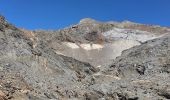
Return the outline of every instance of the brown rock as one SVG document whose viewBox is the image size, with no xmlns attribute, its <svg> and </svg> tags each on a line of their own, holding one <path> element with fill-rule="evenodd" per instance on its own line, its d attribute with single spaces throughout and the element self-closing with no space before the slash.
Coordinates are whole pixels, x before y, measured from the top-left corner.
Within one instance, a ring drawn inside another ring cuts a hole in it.
<svg viewBox="0 0 170 100">
<path fill-rule="evenodd" d="M 0 89 L 0 100 L 7 100 L 6 97 L 6 96 Z"/>
</svg>

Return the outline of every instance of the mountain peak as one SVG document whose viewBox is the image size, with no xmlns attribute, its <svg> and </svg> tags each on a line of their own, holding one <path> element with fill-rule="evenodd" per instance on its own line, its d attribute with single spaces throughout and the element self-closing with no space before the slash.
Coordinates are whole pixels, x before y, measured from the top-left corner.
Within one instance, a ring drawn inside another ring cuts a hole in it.
<svg viewBox="0 0 170 100">
<path fill-rule="evenodd" d="M 97 21 L 91 18 L 85 18 L 80 20 L 80 24 L 87 24 L 96 23 Z"/>
</svg>

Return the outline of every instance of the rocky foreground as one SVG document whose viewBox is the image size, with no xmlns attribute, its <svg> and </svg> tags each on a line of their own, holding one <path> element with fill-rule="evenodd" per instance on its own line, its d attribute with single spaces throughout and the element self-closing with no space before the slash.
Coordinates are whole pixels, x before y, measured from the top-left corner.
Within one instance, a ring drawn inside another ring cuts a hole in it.
<svg viewBox="0 0 170 100">
<path fill-rule="evenodd" d="M 0 15 L 0 100 L 75 100 L 166 100 L 170 99 L 170 43 L 170 28 L 151 25 L 146 25 L 129 22 L 100 22 L 87 18 L 82 20 L 77 24 L 61 30 L 50 30 L 52 31 L 38 30 L 32 31 L 18 28 L 6 21 L 4 17 Z"/>
</svg>

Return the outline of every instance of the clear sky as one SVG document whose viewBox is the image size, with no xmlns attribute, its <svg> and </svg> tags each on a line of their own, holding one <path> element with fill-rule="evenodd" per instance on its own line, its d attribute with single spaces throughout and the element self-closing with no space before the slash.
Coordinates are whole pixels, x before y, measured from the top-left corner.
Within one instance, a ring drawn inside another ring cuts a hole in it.
<svg viewBox="0 0 170 100">
<path fill-rule="evenodd" d="M 60 29 L 70 25 L 78 23 L 80 19 L 85 18 L 92 18 L 101 21 L 122 21 L 127 20 L 140 23 L 153 24 L 155 24 L 163 26 L 170 26 L 170 0 L 0 0 L 0 14 L 4 15 L 7 19 L 10 22 L 18 27 L 20 27 L 28 29 Z"/>
</svg>

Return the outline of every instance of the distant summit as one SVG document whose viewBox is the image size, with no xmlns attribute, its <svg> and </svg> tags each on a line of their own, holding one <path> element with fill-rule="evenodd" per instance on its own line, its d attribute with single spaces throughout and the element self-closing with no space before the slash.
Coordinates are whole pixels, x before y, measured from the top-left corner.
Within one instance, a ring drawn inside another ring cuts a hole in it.
<svg viewBox="0 0 170 100">
<path fill-rule="evenodd" d="M 81 19 L 79 23 L 82 24 L 88 24 L 97 23 L 97 21 L 93 19 L 89 18 L 83 18 L 85 19 Z"/>
</svg>

